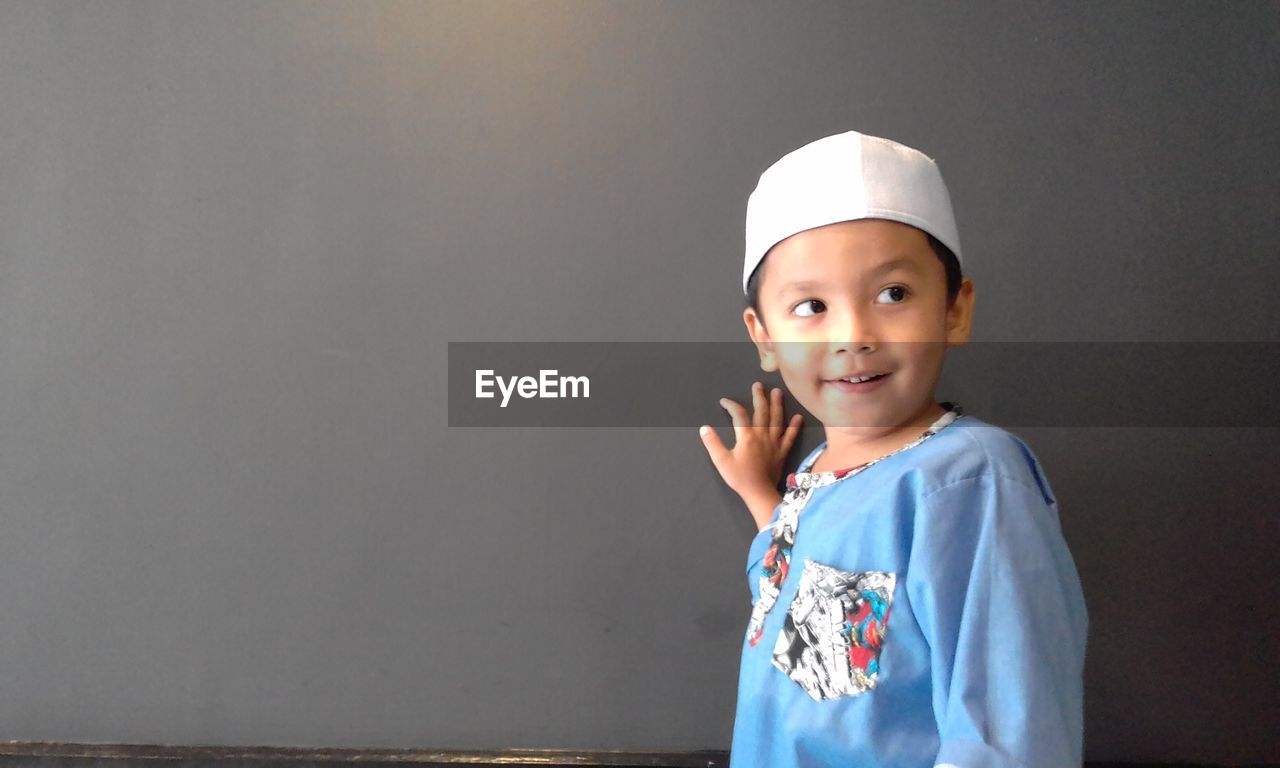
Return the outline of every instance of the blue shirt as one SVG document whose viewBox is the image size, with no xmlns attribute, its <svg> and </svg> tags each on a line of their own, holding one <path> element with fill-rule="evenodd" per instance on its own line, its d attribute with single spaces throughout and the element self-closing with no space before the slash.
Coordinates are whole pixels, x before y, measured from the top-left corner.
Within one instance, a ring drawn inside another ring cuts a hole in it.
<svg viewBox="0 0 1280 768">
<path fill-rule="evenodd" d="M 929 768 L 933 766 L 1047 768 L 1081 765 L 1083 734 L 1082 676 L 1088 619 L 1077 572 L 1060 529 L 1056 501 L 1037 459 L 1019 437 L 969 416 L 960 416 L 924 440 L 855 471 L 809 473 L 825 442 L 809 454 L 792 476 L 771 524 L 751 542 L 747 572 L 756 617 L 744 638 L 730 768 L 814 766 Z M 775 543 L 773 533 L 789 507 L 795 530 Z M 760 622 L 762 590 L 770 606 Z"/>
</svg>

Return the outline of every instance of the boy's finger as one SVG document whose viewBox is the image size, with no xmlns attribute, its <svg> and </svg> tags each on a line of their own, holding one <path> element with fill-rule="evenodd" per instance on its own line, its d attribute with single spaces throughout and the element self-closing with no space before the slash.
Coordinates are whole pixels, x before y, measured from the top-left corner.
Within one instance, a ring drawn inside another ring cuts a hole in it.
<svg viewBox="0 0 1280 768">
<path fill-rule="evenodd" d="M 800 432 L 803 422 L 803 416 L 798 413 L 794 414 L 784 435 L 781 444 L 783 454 L 789 452 Z"/>
<path fill-rule="evenodd" d="M 735 433 L 735 441 L 741 441 L 743 434 L 743 430 L 749 425 L 748 418 L 744 408 L 735 401 L 723 397 L 720 401 L 721 406 L 730 414 Z"/>
<path fill-rule="evenodd" d="M 781 388 L 773 388 L 771 395 L 772 402 L 770 416 L 771 436 L 775 438 L 781 430 L 783 421 L 782 392 Z"/>
<path fill-rule="evenodd" d="M 754 412 L 752 415 L 752 426 L 761 427 L 767 426 L 768 422 L 769 412 L 768 401 L 765 394 L 763 384 L 759 382 L 754 382 L 752 386 L 752 396 Z"/>
</svg>

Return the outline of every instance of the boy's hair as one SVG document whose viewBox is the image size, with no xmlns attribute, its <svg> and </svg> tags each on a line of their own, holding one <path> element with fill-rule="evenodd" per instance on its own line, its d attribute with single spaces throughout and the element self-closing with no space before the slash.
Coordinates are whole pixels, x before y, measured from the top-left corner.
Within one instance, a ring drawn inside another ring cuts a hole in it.
<svg viewBox="0 0 1280 768">
<path fill-rule="evenodd" d="M 958 294 L 963 277 L 959 261 L 951 250 L 944 244 L 930 233 L 924 232 L 932 249 L 941 261 L 944 267 L 947 292 L 947 302 L 948 308 L 953 304 Z M 759 281 L 764 262 L 764 258 L 749 277 L 746 296 L 747 306 L 753 309 L 763 326 L 763 317 L 759 305 Z"/>
</svg>

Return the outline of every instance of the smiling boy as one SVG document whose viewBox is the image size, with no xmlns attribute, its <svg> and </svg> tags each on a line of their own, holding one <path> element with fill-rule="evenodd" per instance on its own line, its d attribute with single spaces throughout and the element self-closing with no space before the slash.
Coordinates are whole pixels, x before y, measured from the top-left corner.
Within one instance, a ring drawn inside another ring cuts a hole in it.
<svg viewBox="0 0 1280 768">
<path fill-rule="evenodd" d="M 709 428 L 700 429 L 707 452 L 726 483 L 742 497 L 761 530 L 751 544 L 747 570 L 753 605 L 744 639 L 731 758 L 732 768 L 755 766 L 1080 766 L 1083 754 L 1082 682 L 1087 616 L 1077 572 L 1060 530 L 1055 497 L 1036 457 L 1021 439 L 933 398 L 947 349 L 969 339 L 975 288 L 961 273 L 960 245 L 948 193 L 935 163 L 917 149 L 851 131 L 817 140 L 789 153 L 764 172 L 748 204 L 744 321 L 765 371 L 777 371 L 797 400 L 823 424 L 826 439 L 787 478 L 785 495 L 776 492 L 783 462 L 800 430 L 799 415 L 783 428 L 781 390 L 753 389 L 753 414 L 732 400 L 721 400 L 735 422 L 735 447 L 730 451 Z"/>
</svg>

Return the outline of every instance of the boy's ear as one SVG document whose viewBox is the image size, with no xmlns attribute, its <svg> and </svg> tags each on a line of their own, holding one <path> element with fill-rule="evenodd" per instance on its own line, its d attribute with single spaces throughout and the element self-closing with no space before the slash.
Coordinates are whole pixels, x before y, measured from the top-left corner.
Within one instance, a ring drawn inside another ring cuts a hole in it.
<svg viewBox="0 0 1280 768">
<path fill-rule="evenodd" d="M 966 278 L 962 280 L 954 302 L 948 308 L 946 322 L 946 338 L 948 346 L 962 346 L 968 341 L 970 335 L 975 294 L 975 289 L 970 279 Z"/>
<path fill-rule="evenodd" d="M 760 358 L 761 369 L 766 372 L 773 372 L 778 370 L 774 346 L 761 318 L 757 314 L 753 308 L 748 307 L 744 312 L 743 319 L 750 337 L 755 344 Z"/>
</svg>

